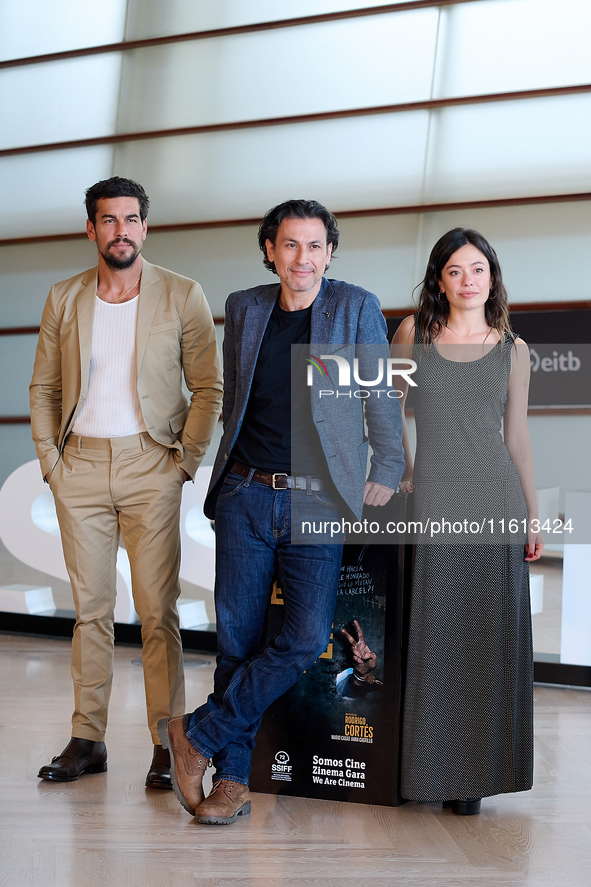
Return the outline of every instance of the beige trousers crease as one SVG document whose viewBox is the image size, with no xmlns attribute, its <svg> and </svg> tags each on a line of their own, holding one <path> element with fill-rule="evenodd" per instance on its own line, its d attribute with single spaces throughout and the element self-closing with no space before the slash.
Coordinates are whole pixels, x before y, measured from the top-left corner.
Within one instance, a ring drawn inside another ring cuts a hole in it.
<svg viewBox="0 0 591 887">
<path fill-rule="evenodd" d="M 153 441 L 146 432 L 127 437 L 106 439 L 85 438 L 70 434 L 60 459 L 49 477 L 60 527 L 63 549 L 74 597 L 76 620 L 72 644 L 72 672 L 75 702 L 72 724 L 72 736 L 97 741 L 104 740 L 112 681 L 117 552 L 121 536 L 129 558 L 134 605 L 141 622 L 143 664 L 148 724 L 154 745 L 160 743 L 156 725 L 160 718 L 184 714 L 185 706 L 183 663 L 178 614 L 180 547 L 179 516 L 183 481 L 171 450 Z"/>
</svg>

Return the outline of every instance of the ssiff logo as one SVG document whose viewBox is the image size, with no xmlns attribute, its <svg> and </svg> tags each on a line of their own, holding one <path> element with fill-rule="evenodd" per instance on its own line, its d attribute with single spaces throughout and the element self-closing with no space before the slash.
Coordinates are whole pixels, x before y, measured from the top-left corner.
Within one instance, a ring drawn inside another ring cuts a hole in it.
<svg viewBox="0 0 591 887">
<path fill-rule="evenodd" d="M 290 759 L 288 753 L 284 751 L 278 751 L 275 756 L 275 762 L 272 766 L 272 770 L 271 779 L 283 781 L 292 781 L 291 770 L 292 772 L 292 767 L 289 763 Z"/>
</svg>

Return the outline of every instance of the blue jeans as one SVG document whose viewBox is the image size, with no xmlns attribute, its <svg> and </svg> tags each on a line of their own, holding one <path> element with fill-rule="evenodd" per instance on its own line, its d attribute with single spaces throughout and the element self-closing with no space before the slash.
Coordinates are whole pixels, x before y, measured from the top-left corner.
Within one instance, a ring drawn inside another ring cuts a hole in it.
<svg viewBox="0 0 591 887">
<path fill-rule="evenodd" d="M 291 544 L 291 497 L 309 496 L 310 513 L 318 520 L 330 520 L 340 514 L 338 504 L 325 493 L 279 490 L 228 473 L 216 506 L 216 579 L 215 594 L 219 651 L 213 691 L 204 705 L 185 717 L 185 732 L 190 742 L 205 756 L 213 759 L 217 779 L 229 779 L 248 785 L 255 738 L 263 713 L 271 703 L 291 687 L 326 648 L 333 621 L 342 555 L 342 544 Z M 278 574 L 283 593 L 285 618 L 282 630 L 269 646 L 265 646 L 266 614 L 273 580 Z"/>
</svg>

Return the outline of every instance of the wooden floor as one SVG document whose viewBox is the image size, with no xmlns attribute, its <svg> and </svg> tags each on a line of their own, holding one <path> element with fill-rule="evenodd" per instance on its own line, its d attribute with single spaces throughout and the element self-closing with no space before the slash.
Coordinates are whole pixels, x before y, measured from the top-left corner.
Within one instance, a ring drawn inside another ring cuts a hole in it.
<svg viewBox="0 0 591 887">
<path fill-rule="evenodd" d="M 347 887 L 409 885 L 416 887 L 507 887 L 513 885 L 584 887 L 591 885 L 591 692 L 536 687 L 536 781 L 534 791 L 485 800 L 481 816 L 458 817 L 436 805 L 407 804 L 399 809 L 254 795 L 252 814 L 229 827 L 199 826 L 180 806 L 172 793 L 144 790 L 144 780 L 151 754 L 144 712 L 142 672 L 132 661 L 140 656 L 136 648 L 117 647 L 108 736 L 109 772 L 85 777 L 74 783 L 55 785 L 37 780 L 36 773 L 68 742 L 71 695 L 68 642 L 0 634 L 0 887 L 165 887 L 229 887 L 234 884 L 261 887 Z M 192 655 L 187 660 L 187 695 L 192 708 L 204 699 L 213 678 L 212 660 Z"/>
</svg>

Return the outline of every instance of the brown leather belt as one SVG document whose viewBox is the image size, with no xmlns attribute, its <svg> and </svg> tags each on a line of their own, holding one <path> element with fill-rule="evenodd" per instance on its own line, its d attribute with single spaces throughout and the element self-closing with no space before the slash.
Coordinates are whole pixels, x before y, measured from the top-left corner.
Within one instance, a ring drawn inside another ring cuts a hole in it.
<svg viewBox="0 0 591 887">
<path fill-rule="evenodd" d="M 288 489 L 321 491 L 326 489 L 326 485 L 321 478 L 313 476 L 293 476 L 286 473 L 280 472 L 271 473 L 255 469 L 251 481 L 269 486 L 276 490 L 284 490 Z M 229 472 L 244 477 L 248 477 L 252 469 L 251 467 L 239 462 L 235 462 L 229 467 Z"/>
</svg>

